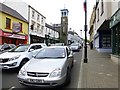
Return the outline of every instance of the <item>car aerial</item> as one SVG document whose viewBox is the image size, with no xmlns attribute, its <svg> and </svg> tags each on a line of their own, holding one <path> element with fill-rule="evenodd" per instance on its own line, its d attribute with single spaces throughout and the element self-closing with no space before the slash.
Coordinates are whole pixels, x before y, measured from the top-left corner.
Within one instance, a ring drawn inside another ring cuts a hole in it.
<svg viewBox="0 0 120 90">
<path fill-rule="evenodd" d="M 80 51 L 81 46 L 80 45 L 79 43 L 73 43 L 68 47 L 70 47 L 72 51 Z"/>
<path fill-rule="evenodd" d="M 15 48 L 17 46 L 14 44 L 8 44 L 4 43 L 6 44 L 0 45 L 0 54 L 8 51 L 11 49 Z"/>
<path fill-rule="evenodd" d="M 34 43 L 36 44 L 21 45 L 20 45 L 15 48 L 14 48 L 7 52 L 0 54 L 0 68 L 5 69 L 15 68 L 19 67 L 20 68 L 28 61 L 32 58 L 32 55 L 37 54 L 37 53 L 41 48 L 46 47 L 48 47 L 44 44 L 40 43 Z"/>
<path fill-rule="evenodd" d="M 73 53 L 71 49 L 68 48 L 70 47 L 64 46 L 49 46 L 51 47 L 44 48 L 39 51 L 34 57 L 33 55 L 33 58 L 24 65 L 19 72 L 18 76 L 17 76 L 20 83 L 24 85 L 30 86 L 47 87 L 55 87 L 57 86 L 69 84 L 71 77 L 70 72 L 71 74 L 71 70 L 73 66 L 73 59 L 74 61 Z"/>
</svg>

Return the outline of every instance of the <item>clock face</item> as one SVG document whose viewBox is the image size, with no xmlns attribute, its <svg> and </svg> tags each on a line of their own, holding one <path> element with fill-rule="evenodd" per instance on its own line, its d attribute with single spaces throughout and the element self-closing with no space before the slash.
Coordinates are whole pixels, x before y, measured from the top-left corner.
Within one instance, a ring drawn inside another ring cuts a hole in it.
<svg viewBox="0 0 120 90">
<path fill-rule="evenodd" d="M 65 21 L 65 19 L 62 20 Z"/>
</svg>

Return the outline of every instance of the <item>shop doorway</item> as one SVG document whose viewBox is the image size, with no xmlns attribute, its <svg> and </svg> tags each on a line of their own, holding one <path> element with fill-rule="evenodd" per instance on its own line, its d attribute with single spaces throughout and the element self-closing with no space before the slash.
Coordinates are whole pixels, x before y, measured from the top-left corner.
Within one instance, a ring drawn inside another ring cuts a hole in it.
<svg viewBox="0 0 120 90">
<path fill-rule="evenodd" d="M 16 39 L 14 38 L 11 39 L 11 44 L 15 44 L 16 46 Z"/>
</svg>

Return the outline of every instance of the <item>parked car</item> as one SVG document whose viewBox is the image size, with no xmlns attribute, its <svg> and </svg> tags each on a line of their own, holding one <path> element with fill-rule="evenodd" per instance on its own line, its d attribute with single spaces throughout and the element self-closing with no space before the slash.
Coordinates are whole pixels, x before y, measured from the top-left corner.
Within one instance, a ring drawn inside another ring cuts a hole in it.
<svg viewBox="0 0 120 90">
<path fill-rule="evenodd" d="M 64 43 L 55 43 L 54 46 L 64 46 Z"/>
<path fill-rule="evenodd" d="M 71 74 L 71 70 L 73 66 L 73 59 L 74 61 L 73 52 L 66 46 L 52 46 L 45 48 L 41 49 L 39 53 L 36 53 L 38 54 L 33 57 L 35 58 L 33 58 L 24 65 L 19 72 L 18 76 L 17 76 L 20 83 L 24 85 L 32 86 L 47 87 L 52 87 L 61 85 L 67 83 L 67 85 L 70 81 L 71 77 L 70 72 Z"/>
<path fill-rule="evenodd" d="M 71 50 L 74 51 L 78 51 L 79 52 L 81 47 L 79 43 L 72 43 L 70 46 Z"/>
<path fill-rule="evenodd" d="M 8 51 L 11 49 L 15 48 L 17 46 L 14 44 L 2 44 L 4 45 L 0 45 L 0 54 Z"/>
<path fill-rule="evenodd" d="M 15 48 L 10 50 L 10 51 L 0 54 L 0 68 L 5 69 L 16 68 L 17 67 L 21 68 L 24 64 L 32 58 L 32 55 L 37 54 L 37 52 L 42 48 L 47 46 L 45 44 L 37 43 L 39 44 L 35 44 L 23 45 L 18 46 Z"/>
</svg>

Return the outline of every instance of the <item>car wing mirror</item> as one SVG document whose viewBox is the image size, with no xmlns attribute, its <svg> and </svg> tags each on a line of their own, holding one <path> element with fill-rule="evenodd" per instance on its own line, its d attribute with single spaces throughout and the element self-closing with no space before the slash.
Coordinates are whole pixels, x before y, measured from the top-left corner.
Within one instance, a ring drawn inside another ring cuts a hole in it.
<svg viewBox="0 0 120 90">
<path fill-rule="evenodd" d="M 30 49 L 29 52 L 34 51 L 34 49 Z"/>
<path fill-rule="evenodd" d="M 35 55 L 32 55 L 33 58 L 35 58 Z"/>
</svg>

